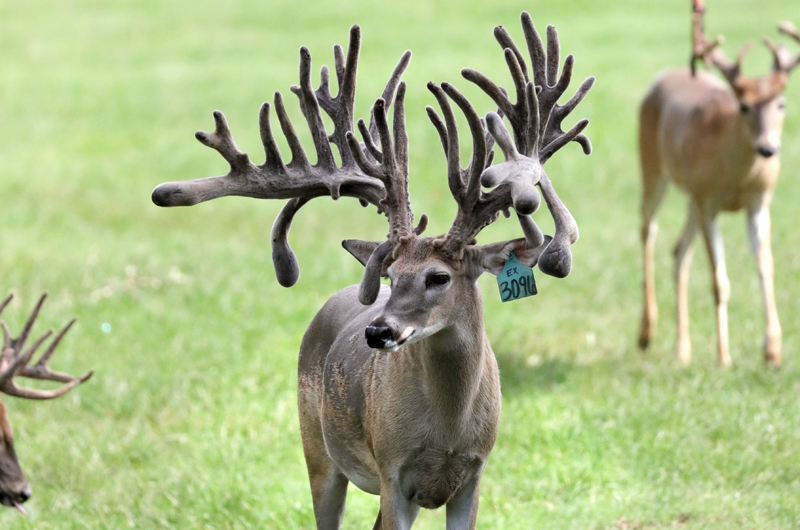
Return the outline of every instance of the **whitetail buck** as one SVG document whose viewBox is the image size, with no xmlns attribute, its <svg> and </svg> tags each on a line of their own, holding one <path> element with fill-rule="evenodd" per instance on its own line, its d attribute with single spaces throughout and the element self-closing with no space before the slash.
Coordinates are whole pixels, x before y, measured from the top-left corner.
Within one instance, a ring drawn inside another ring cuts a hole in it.
<svg viewBox="0 0 800 530">
<path fill-rule="evenodd" d="M 30 361 L 38 349 L 53 333 L 52 328 L 41 336 L 25 350 L 25 345 L 47 294 L 45 293 L 40 299 L 19 336 L 13 339 L 5 322 L 0 322 L 3 330 L 4 338 L 0 360 L 0 393 L 27 399 L 44 400 L 60 397 L 91 377 L 93 370 L 81 377 L 75 377 L 65 373 L 53 371 L 48 367 L 48 362 L 66 333 L 74 323 L 75 319 L 71 320 L 56 336 L 35 365 L 29 366 Z M 22 506 L 30 497 L 31 493 L 17 459 L 12 433 L 5 406 L 0 400 L 0 503 L 6 506 L 15 507 L 24 514 Z M 16 376 L 64 383 L 60 387 L 50 390 L 32 389 L 18 386 L 15 382 Z M 0 305 L 0 315 L 12 300 L 13 296 L 9 295 Z"/>
<path fill-rule="evenodd" d="M 657 311 L 654 282 L 653 253 L 657 225 L 654 217 L 670 181 L 689 195 L 688 219 L 674 251 L 678 317 L 677 358 L 687 364 L 691 355 L 687 295 L 687 286 L 692 253 L 692 243 L 699 228 L 702 234 L 713 272 L 713 291 L 716 303 L 719 363 L 730 365 L 727 311 L 730 289 L 724 258 L 723 244 L 715 220 L 718 212 L 745 209 L 751 249 L 755 256 L 762 287 L 766 321 L 763 351 L 765 362 L 778 366 L 781 360 L 781 334 L 774 294 L 769 208 L 780 167 L 779 157 L 785 102 L 784 90 L 790 73 L 800 62 L 800 55 L 791 55 L 784 45 L 776 46 L 768 39 L 763 39 L 773 54 L 772 72 L 765 77 L 753 78 L 741 74 L 742 59 L 751 46 L 745 46 L 733 64 L 719 47 L 721 39 L 711 41 L 704 36 L 702 25 L 704 9 L 701 0 L 695 0 L 693 20 L 693 52 L 691 68 L 671 69 L 661 74 L 648 91 L 641 106 L 639 142 L 643 182 L 641 235 L 644 247 L 644 308 L 639 337 L 640 348 L 645 349 L 653 338 Z M 696 58 L 712 64 L 723 74 L 725 82 L 706 72 L 693 72 Z M 800 34 L 790 23 L 781 23 L 779 30 L 800 42 Z"/>
<path fill-rule="evenodd" d="M 296 283 L 300 269 L 286 239 L 294 215 L 310 198 L 351 196 L 387 215 L 390 229 L 386 242 L 347 240 L 342 245 L 366 267 L 361 285 L 348 287 L 334 295 L 315 316 L 303 338 L 299 355 L 298 405 L 303 446 L 311 486 L 317 529 L 338 529 L 343 518 L 348 481 L 381 498 L 376 530 L 409 529 L 421 507 L 433 509 L 446 504 L 447 529 L 474 528 L 477 514 L 479 480 L 497 434 L 501 399 L 497 364 L 484 329 L 481 295 L 476 279 L 485 271 L 498 274 L 512 251 L 525 264 L 557 277 L 567 276 L 571 267 L 570 245 L 579 237 L 576 223 L 555 192 L 541 165 L 559 149 L 575 139 L 588 155 L 591 144 L 581 132 L 589 122 L 583 119 L 565 134 L 560 124 L 589 91 L 594 79 L 589 77 L 565 105 L 556 105 L 570 83 L 574 58 L 568 56 L 559 79 L 559 44 L 555 28 L 547 27 L 547 52 L 527 12 L 521 18 L 532 65 L 530 73 L 521 53 L 504 27 L 494 28 L 513 79 L 514 104 L 506 91 L 475 70 L 463 69 L 462 75 L 482 88 L 499 107 L 499 113 L 489 112 L 484 123 L 466 98 L 450 84 L 428 84 L 444 117 L 428 106 L 428 114 L 439 134 L 446 156 L 449 187 L 459 209 L 447 235 L 421 237 L 428 220 L 424 213 L 415 229 L 408 194 L 408 145 L 404 113 L 405 83 L 399 80 L 410 59 L 410 51 L 403 55 L 380 98 L 374 103 L 370 125 L 357 121 L 364 142 L 360 145 L 353 131 L 353 107 L 360 40 L 360 27 L 352 26 L 347 56 L 338 44 L 334 49 L 339 95 L 330 95 L 328 68 L 322 67 L 320 89 L 311 86 L 311 55 L 304 46 L 300 51 L 300 85 L 292 87 L 310 129 L 318 162 L 310 164 L 289 120 L 280 93 L 275 92 L 274 107 L 293 156 L 289 164 L 283 162 L 271 130 L 269 102 L 260 109 L 260 129 L 267 162 L 257 167 L 235 144 L 223 114 L 215 111 L 216 132 L 197 132 L 197 140 L 219 152 L 232 167 L 226 176 L 162 184 L 153 191 L 153 201 L 160 206 L 190 205 L 226 195 L 290 199 L 277 218 L 272 231 L 273 259 L 278 280 L 286 287 Z M 518 215 L 525 238 L 480 245 L 473 239 L 482 229 L 513 208 Z M 468 167 L 461 168 L 458 135 L 451 100 L 465 113 L 472 137 L 473 151 Z M 546 238 L 529 216 L 541 204 L 537 184 L 555 222 L 555 236 Z M 505 162 L 491 166 L 495 141 L 505 155 Z M 335 123 L 332 135 L 325 130 L 320 109 Z M 337 146 L 342 163 L 338 168 L 330 144 Z M 394 116 L 391 128 L 386 112 L 394 99 Z M 391 278 L 391 287 L 380 286 L 380 276 Z M 506 128 L 500 113 L 510 121 L 514 140 Z"/>
</svg>

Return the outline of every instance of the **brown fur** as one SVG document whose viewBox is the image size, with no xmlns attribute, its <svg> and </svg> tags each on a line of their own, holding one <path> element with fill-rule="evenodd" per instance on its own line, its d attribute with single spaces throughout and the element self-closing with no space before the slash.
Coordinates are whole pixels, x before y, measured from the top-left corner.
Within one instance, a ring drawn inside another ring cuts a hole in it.
<svg viewBox="0 0 800 530">
<path fill-rule="evenodd" d="M 691 253 L 691 244 L 697 230 L 702 232 L 714 275 L 714 293 L 717 309 L 719 362 L 724 365 L 730 364 L 727 327 L 727 303 L 730 292 L 721 241 L 714 219 L 719 212 L 747 209 L 752 248 L 757 260 L 764 293 L 767 325 L 764 347 L 765 361 L 776 365 L 780 363 L 780 331 L 773 291 L 772 257 L 769 239 L 769 207 L 780 166 L 778 152 L 783 122 L 783 90 L 786 84 L 786 74 L 782 72 L 756 79 L 740 76 L 728 86 L 709 73 L 699 72 L 693 78 L 688 69 L 674 69 L 661 74 L 647 92 L 640 109 L 639 143 L 643 182 L 642 217 L 642 239 L 644 246 L 645 302 L 639 339 L 641 348 L 646 348 L 654 335 L 656 319 L 653 252 L 656 225 L 654 218 L 668 182 L 672 182 L 689 196 L 689 219 L 675 250 L 678 305 L 678 329 L 677 356 L 681 362 L 689 362 L 691 349 L 688 332 L 688 306 L 686 290 Z M 761 151 L 775 150 L 774 156 L 764 156 Z"/>
</svg>

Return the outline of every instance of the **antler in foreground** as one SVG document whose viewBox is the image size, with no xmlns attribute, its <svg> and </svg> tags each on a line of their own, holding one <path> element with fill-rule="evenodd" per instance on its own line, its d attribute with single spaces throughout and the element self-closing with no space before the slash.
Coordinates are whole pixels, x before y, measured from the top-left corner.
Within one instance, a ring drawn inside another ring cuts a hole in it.
<svg viewBox="0 0 800 530">
<path fill-rule="evenodd" d="M 347 58 L 339 44 L 334 47 L 335 69 L 340 90 L 335 98 L 330 93 L 328 68 L 322 66 L 319 87 L 315 92 L 311 84 L 311 54 L 305 46 L 300 49 L 300 85 L 290 87 L 297 97 L 311 133 L 317 157 L 317 165 L 311 164 L 286 113 L 281 92 L 274 93 L 274 104 L 279 123 L 290 148 L 292 161 L 284 163 L 272 132 L 269 116 L 271 105 L 266 102 L 262 105 L 259 122 L 266 160 L 258 167 L 235 144 L 224 116 L 219 110 L 214 112 L 216 127 L 213 133 L 198 131 L 195 136 L 202 143 L 218 151 L 232 167 L 228 175 L 181 182 L 167 182 L 156 187 L 152 195 L 153 202 L 160 206 L 187 206 L 223 196 L 236 195 L 266 199 L 291 199 L 277 218 L 272 231 L 273 261 L 279 283 L 287 287 L 295 284 L 299 276 L 299 267 L 287 239 L 293 217 L 302 206 L 313 198 L 328 195 L 335 200 L 342 195 L 358 198 L 363 205 L 373 204 L 390 219 L 390 240 L 396 242 L 413 233 L 413 222 L 407 190 L 408 164 L 408 143 L 405 130 L 404 104 L 405 86 L 400 79 L 410 60 L 411 52 L 405 52 L 395 68 L 380 98 L 375 102 L 369 127 L 359 119 L 359 127 L 364 143 L 360 146 L 353 132 L 355 85 L 361 38 L 360 27 L 351 27 Z M 320 110 L 324 110 L 334 122 L 333 135 L 326 132 Z M 394 97 L 395 103 L 393 135 L 389 130 L 387 113 Z M 330 145 L 336 145 L 342 161 L 338 167 Z"/>
<path fill-rule="evenodd" d="M 0 322 L 4 335 L 4 340 L 0 362 L 0 392 L 16 397 L 41 400 L 57 398 L 67 393 L 73 388 L 89 379 L 93 375 L 93 370 L 80 377 L 74 376 L 61 372 L 51 370 L 48 363 L 64 336 L 77 319 L 72 319 L 56 336 L 39 359 L 32 367 L 29 364 L 37 350 L 53 333 L 52 329 L 44 333 L 26 349 L 25 345 L 41 308 L 48 294 L 44 293 L 39 300 L 18 338 L 12 338 L 8 328 L 5 322 Z M 42 390 L 20 387 L 15 383 L 14 378 L 19 376 L 29 378 L 65 383 L 56 389 L 48 390 Z M 14 297 L 10 294 L 0 305 L 0 314 Z"/>
<path fill-rule="evenodd" d="M 500 211 L 507 213 L 512 206 L 517 214 L 528 243 L 534 248 L 545 242 L 541 232 L 529 215 L 538 209 L 540 198 L 534 186 L 539 186 L 555 222 L 555 234 L 542 251 L 538 261 L 539 269 L 552 276 L 565 277 L 571 270 L 571 246 L 578 238 L 578 228 L 572 216 L 559 198 L 542 167 L 554 153 L 572 141 L 579 143 L 585 154 L 591 153 L 591 143 L 582 132 L 588 125 L 588 119 L 581 120 L 565 133 L 561 123 L 583 99 L 594 83 L 594 77 L 587 78 L 569 101 L 562 106 L 556 103 L 566 91 L 571 81 L 574 59 L 572 55 L 567 55 L 560 78 L 558 72 L 560 47 L 556 30 L 552 25 L 547 28 L 547 53 L 529 14 L 522 12 L 521 22 L 531 61 L 531 75 L 521 53 L 506 29 L 500 26 L 495 28 L 494 35 L 501 46 L 513 81 L 516 102 L 512 103 L 507 92 L 481 73 L 468 67 L 461 72 L 464 78 L 477 84 L 498 106 L 498 113 L 491 112 L 485 117 L 489 135 L 484 135 L 480 120 L 469 102 L 451 85 L 443 83 L 441 88 L 429 83 L 429 88 L 436 96 L 445 118 L 444 124 L 432 108 L 428 108 L 428 114 L 439 132 L 447 157 L 450 188 L 459 207 L 457 216 L 442 244 L 446 251 L 459 255 L 481 230 L 496 219 Z M 473 157 L 466 171 L 460 168 L 456 124 L 445 94 L 455 101 L 467 118 L 473 137 Z M 505 161 L 490 168 L 492 138 L 503 152 Z M 513 130 L 513 141 L 501 117 L 507 117 Z M 486 193 L 481 190 L 481 184 L 492 189 Z"/>
</svg>

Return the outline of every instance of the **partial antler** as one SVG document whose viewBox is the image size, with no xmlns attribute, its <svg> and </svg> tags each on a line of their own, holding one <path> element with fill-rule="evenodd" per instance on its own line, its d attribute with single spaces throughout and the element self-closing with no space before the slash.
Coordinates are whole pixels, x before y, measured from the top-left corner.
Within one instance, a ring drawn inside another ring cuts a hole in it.
<svg viewBox="0 0 800 530">
<path fill-rule="evenodd" d="M 571 80 L 574 60 L 572 54 L 565 59 L 562 75 L 558 77 L 559 55 L 558 34 L 553 26 L 547 28 L 547 52 L 528 12 L 522 12 L 521 21 L 531 60 L 532 81 L 523 56 L 505 28 L 497 26 L 494 33 L 503 50 L 515 86 L 516 103 L 511 102 L 507 92 L 481 73 L 472 69 L 462 69 L 462 76 L 476 84 L 494 100 L 500 111 L 487 113 L 486 126 L 489 134 L 501 149 L 505 158 L 504 162 L 488 168 L 492 143 L 484 133 L 480 120 L 469 102 L 450 85 L 428 85 L 436 96 L 445 118 L 445 125 L 430 107 L 428 112 L 441 137 L 447 157 L 452 192 L 459 205 L 457 217 L 443 243 L 443 248 L 456 253 L 461 252 L 483 228 L 512 207 L 517 213 L 525 236 L 531 246 L 540 246 L 544 241 L 543 235 L 529 215 L 536 211 L 541 201 L 534 187 L 538 184 L 555 222 L 556 233 L 539 258 L 539 268 L 545 273 L 559 277 L 567 276 L 571 269 L 571 255 L 569 246 L 578 240 L 577 224 L 556 194 L 543 168 L 544 163 L 556 152 L 571 141 L 579 143 L 587 155 L 591 152 L 591 144 L 583 132 L 589 120 L 581 120 L 566 133 L 562 128 L 562 122 L 587 94 L 594 82 L 594 77 L 587 78 L 569 101 L 562 106 L 556 103 L 566 91 Z M 444 93 L 456 102 L 467 117 L 473 137 L 473 158 L 467 170 L 460 169 L 458 155 L 458 139 L 454 118 Z M 502 119 L 503 115 L 507 117 L 513 129 L 513 140 Z M 494 189 L 483 193 L 479 184 Z"/>
<path fill-rule="evenodd" d="M 710 65 L 710 53 L 724 42 L 724 37 L 718 35 L 713 41 L 708 39 L 705 34 L 704 25 L 704 21 L 705 7 L 702 0 L 693 0 L 692 27 L 692 54 L 690 60 L 690 68 L 693 77 L 696 73 L 696 62 L 699 60 L 703 61 L 706 65 Z"/>
<path fill-rule="evenodd" d="M 12 338 L 5 322 L 0 322 L 4 335 L 4 341 L 2 351 L 0 355 L 0 392 L 13 396 L 30 399 L 52 399 L 62 396 L 78 385 L 89 379 L 93 375 L 93 370 L 83 376 L 77 377 L 61 372 L 54 371 L 49 368 L 48 362 L 66 333 L 74 323 L 76 319 L 72 319 L 57 335 L 35 365 L 29 366 L 28 364 L 42 343 L 52 335 L 52 329 L 43 334 L 28 348 L 24 349 L 32 328 L 47 295 L 45 292 L 38 302 L 18 338 Z M 18 376 L 64 383 L 61 387 L 51 390 L 39 390 L 17 386 L 13 379 Z M 0 305 L 0 314 L 12 299 L 14 295 L 9 295 Z"/>
<path fill-rule="evenodd" d="M 269 117 L 270 104 L 265 102 L 260 110 L 259 123 L 266 159 L 263 165 L 257 167 L 235 144 L 223 113 L 214 111 L 216 126 L 214 133 L 199 131 L 195 135 L 201 143 L 218 151 L 230 163 L 231 171 L 225 176 L 161 184 L 153 190 L 152 201 L 159 206 L 186 206 L 223 196 L 235 195 L 266 199 L 290 199 L 277 218 L 272 231 L 273 261 L 279 282 L 286 287 L 293 285 L 300 275 L 297 261 L 287 239 L 292 220 L 299 209 L 312 198 L 328 195 L 335 200 L 342 195 L 358 198 L 364 206 L 371 203 L 389 218 L 390 230 L 389 239 L 393 245 L 414 234 L 413 221 L 408 194 L 408 142 L 405 130 L 404 105 L 405 86 L 399 79 L 410 61 L 411 52 L 404 53 L 391 76 L 381 97 L 374 104 L 369 129 L 362 119 L 358 123 L 364 143 L 360 146 L 353 133 L 353 123 L 356 76 L 361 37 L 359 25 L 351 27 L 349 47 L 346 59 L 341 45 L 334 46 L 335 68 L 340 92 L 335 98 L 330 93 L 328 68 L 322 67 L 320 87 L 315 91 L 311 84 L 311 54 L 305 46 L 300 49 L 300 84 L 290 88 L 299 99 L 300 107 L 309 127 L 317 156 L 317 164 L 311 165 L 287 115 L 280 92 L 275 92 L 274 103 L 279 122 L 292 154 L 292 161 L 285 165 L 272 133 Z M 320 110 L 324 110 L 334 122 L 334 134 L 327 135 Z M 388 126 L 387 111 L 394 98 L 395 106 L 392 135 Z M 330 144 L 337 146 L 342 163 L 337 166 Z"/>
<path fill-rule="evenodd" d="M 764 42 L 773 54 L 773 72 L 782 72 L 788 75 L 793 69 L 800 65 L 800 53 L 793 56 L 785 45 L 781 44 L 776 46 L 770 39 L 764 37 Z M 800 44 L 800 32 L 791 22 L 786 21 L 779 23 L 778 31 L 790 37 Z"/>
<path fill-rule="evenodd" d="M 696 59 L 702 59 L 706 65 L 714 65 L 722 74 L 737 94 L 741 91 L 741 84 L 743 76 L 741 70 L 742 64 L 745 57 L 753 47 L 753 42 L 748 42 L 741 48 L 735 63 L 730 60 L 720 46 L 724 41 L 724 37 L 718 35 L 712 42 L 704 33 L 703 19 L 705 14 L 705 8 L 701 0 L 693 0 L 693 30 L 692 34 L 693 46 L 692 58 L 690 64 L 694 74 Z"/>
</svg>

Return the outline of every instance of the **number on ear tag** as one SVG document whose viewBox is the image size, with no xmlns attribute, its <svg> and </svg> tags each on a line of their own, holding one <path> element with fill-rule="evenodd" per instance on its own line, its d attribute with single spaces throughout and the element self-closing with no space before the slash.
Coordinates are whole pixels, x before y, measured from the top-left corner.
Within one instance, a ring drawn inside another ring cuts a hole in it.
<svg viewBox="0 0 800 530">
<path fill-rule="evenodd" d="M 519 262 L 513 251 L 512 251 L 501 273 L 497 276 L 497 280 L 502 302 L 511 301 L 530 296 L 536 295 L 537 291 L 532 268 L 526 266 Z"/>
</svg>

